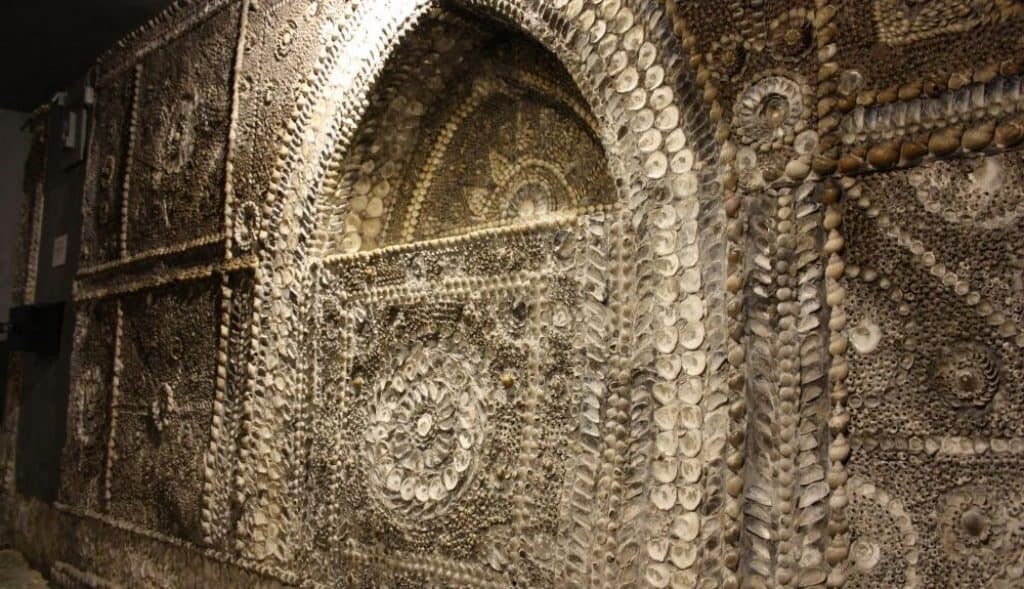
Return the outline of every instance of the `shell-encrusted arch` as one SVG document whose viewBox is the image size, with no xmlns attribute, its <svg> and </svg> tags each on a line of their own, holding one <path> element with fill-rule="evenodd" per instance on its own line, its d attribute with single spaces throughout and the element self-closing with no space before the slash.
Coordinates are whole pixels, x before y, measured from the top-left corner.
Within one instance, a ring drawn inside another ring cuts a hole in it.
<svg viewBox="0 0 1024 589">
<path fill-rule="evenodd" d="M 725 389 L 719 369 L 725 360 L 724 266 L 725 220 L 712 126 L 689 62 L 661 3 L 635 0 L 461 0 L 451 4 L 491 14 L 522 29 L 555 55 L 572 77 L 595 115 L 620 203 L 612 223 L 611 266 L 606 271 L 611 300 L 606 342 L 608 357 L 602 402 L 617 411 L 611 455 L 599 457 L 603 464 L 580 463 L 619 496 L 614 508 L 593 517 L 591 529 L 568 530 L 580 549 L 607 553 L 589 570 L 578 571 L 579 581 L 590 585 L 592 574 L 623 585 L 643 581 L 652 586 L 687 586 L 699 577 L 724 582 L 728 574 L 715 555 L 722 543 L 719 516 L 703 506 L 721 504 L 721 457 L 728 418 L 719 399 Z M 282 142 L 264 207 L 256 273 L 256 323 L 252 336 L 254 359 L 244 421 L 245 436 L 239 490 L 244 507 L 237 532 L 239 550 L 250 559 L 288 562 L 294 521 L 291 499 L 298 490 L 290 480 L 302 442 L 301 411 L 311 385 L 305 333 L 318 261 L 314 247 L 318 201 L 337 190 L 340 162 L 365 112 L 370 94 L 392 50 L 438 3 L 430 0 L 353 0 L 336 16 L 322 53 L 303 85 Z M 682 419 L 665 417 L 678 404 L 686 404 Z M 685 461 L 675 475 L 668 479 L 664 466 Z"/>
</svg>

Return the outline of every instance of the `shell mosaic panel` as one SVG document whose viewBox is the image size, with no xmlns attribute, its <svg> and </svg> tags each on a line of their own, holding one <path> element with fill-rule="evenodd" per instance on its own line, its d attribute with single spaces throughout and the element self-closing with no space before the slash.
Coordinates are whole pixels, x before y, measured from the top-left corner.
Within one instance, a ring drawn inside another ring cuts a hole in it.
<svg viewBox="0 0 1024 589">
<path fill-rule="evenodd" d="M 328 538 L 347 537 L 351 548 L 383 545 L 390 554 L 442 559 L 491 579 L 513 578 L 525 585 L 548 585 L 565 564 L 557 559 L 559 540 L 568 525 L 563 502 L 569 484 L 581 396 L 573 375 L 579 368 L 572 333 L 579 293 L 571 276 L 553 276 L 548 261 L 553 242 L 573 239 L 569 230 L 511 240 L 486 240 L 446 251 L 423 251 L 370 265 L 332 267 L 322 280 L 351 295 L 324 300 L 318 338 L 318 389 L 312 407 L 311 475 L 313 484 L 324 490 L 323 501 L 299 500 L 309 515 L 312 539 L 308 552 L 310 570 L 325 574 L 345 561 L 332 561 Z M 448 279 L 493 271 L 510 245 L 520 251 L 518 258 L 532 261 L 525 267 L 510 267 L 504 281 L 473 293 L 420 281 L 435 276 Z M 348 581 L 357 584 L 386 574 L 399 583 L 415 582 L 411 574 L 368 567 L 351 570 Z M 349 284 L 365 281 L 366 268 L 377 268 L 385 285 L 349 290 Z M 387 291 L 409 285 L 413 293 L 392 298 Z M 560 255 L 573 255 L 569 243 Z"/>
<path fill-rule="evenodd" d="M 136 68 L 138 101 L 127 200 L 126 250 L 130 254 L 137 254 L 206 237 L 222 230 L 227 136 L 232 102 L 231 71 L 238 36 L 239 8 L 236 3 L 211 16 L 196 27 L 146 56 Z"/>
<path fill-rule="evenodd" d="M 127 74 L 109 80 L 97 89 L 97 118 L 92 137 L 92 145 L 87 164 L 87 175 L 83 206 L 82 246 L 80 261 L 83 266 L 93 266 L 117 259 L 121 254 L 122 198 L 129 137 L 130 117 L 134 92 L 134 76 Z"/>
<path fill-rule="evenodd" d="M 174 287 L 134 293 L 121 300 L 123 319 L 120 329 L 119 376 L 117 396 L 111 406 L 113 430 L 107 456 L 109 466 L 107 499 L 111 513 L 155 531 L 185 538 L 198 539 L 203 466 L 212 414 L 217 349 L 218 293 L 216 281 L 207 279 Z"/>
<path fill-rule="evenodd" d="M 890 0 L 848 0 L 836 3 L 838 35 L 837 60 L 841 66 L 858 72 L 857 83 L 861 88 L 879 91 L 895 85 L 930 79 L 944 87 L 951 75 L 974 71 L 1010 59 L 1021 50 L 1020 28 L 1024 22 L 1024 6 L 1014 0 L 946 0 L 920 1 Z"/>
<path fill-rule="evenodd" d="M 68 408 L 68 428 L 61 463 L 62 470 L 60 500 L 97 509 L 104 500 L 106 475 L 106 449 L 110 434 L 110 419 L 109 410 L 113 393 L 113 380 L 116 354 L 115 333 L 118 328 L 117 303 L 109 300 L 84 304 L 78 311 L 75 320 L 75 354 L 73 379 L 77 386 Z"/>
</svg>

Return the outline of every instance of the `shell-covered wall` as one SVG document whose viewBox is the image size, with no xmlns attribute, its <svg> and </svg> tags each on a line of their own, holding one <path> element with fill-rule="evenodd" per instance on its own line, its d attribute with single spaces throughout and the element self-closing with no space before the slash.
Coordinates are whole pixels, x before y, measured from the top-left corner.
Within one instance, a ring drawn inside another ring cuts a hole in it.
<svg viewBox="0 0 1024 589">
<path fill-rule="evenodd" d="M 1024 5 L 1017 0 L 213 0 L 179 4 L 103 57 L 96 70 L 96 129 L 89 149 L 72 377 L 60 497 L 56 505 L 19 504 L 13 525 L 29 544 L 46 542 L 54 579 L 69 586 L 538 587 L 1017 587 L 1024 583 L 1024 155 Z"/>
</svg>

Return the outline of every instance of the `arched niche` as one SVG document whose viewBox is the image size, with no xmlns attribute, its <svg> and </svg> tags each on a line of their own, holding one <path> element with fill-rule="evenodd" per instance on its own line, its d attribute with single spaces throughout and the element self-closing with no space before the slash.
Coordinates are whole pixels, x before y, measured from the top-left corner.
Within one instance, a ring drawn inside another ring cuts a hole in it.
<svg viewBox="0 0 1024 589">
<path fill-rule="evenodd" d="M 369 99 L 369 107 L 340 166 L 338 189 L 319 203 L 317 226 L 324 258 L 459 235 L 476 230 L 534 222 L 554 213 L 568 215 L 614 202 L 615 195 L 596 122 L 586 102 L 555 57 L 538 44 L 511 27 L 489 23 L 469 13 L 448 11 L 431 17 L 395 51 Z"/>
<path fill-rule="evenodd" d="M 484 586 L 626 584 L 689 586 L 728 574 L 717 557 L 697 559 L 699 549 L 721 545 L 722 456 L 727 419 L 720 366 L 724 363 L 724 218 L 711 128 L 669 20 L 659 3 L 612 0 L 597 3 L 488 0 L 446 3 L 405 0 L 347 4 L 320 60 L 300 91 L 264 208 L 256 281 L 258 325 L 253 331 L 253 380 L 243 419 L 247 436 L 239 475 L 237 545 L 246 557 L 300 568 L 313 578 L 340 578 L 355 586 L 383 577 L 398 583 Z M 439 27 L 470 27 L 447 51 L 456 54 L 439 86 L 430 80 Z M 422 82 L 422 107 L 401 96 Z M 388 147 L 379 140 L 404 128 L 410 135 Z"/>
</svg>

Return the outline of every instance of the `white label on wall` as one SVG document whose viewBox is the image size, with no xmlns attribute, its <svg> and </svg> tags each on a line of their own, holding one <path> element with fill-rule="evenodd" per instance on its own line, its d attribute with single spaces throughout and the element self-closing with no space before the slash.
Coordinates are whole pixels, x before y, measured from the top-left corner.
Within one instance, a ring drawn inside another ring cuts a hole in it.
<svg viewBox="0 0 1024 589">
<path fill-rule="evenodd" d="M 66 264 L 68 236 L 67 234 L 63 234 L 54 239 L 52 258 L 52 267 L 58 267 Z"/>
</svg>

